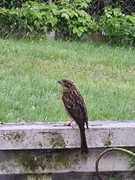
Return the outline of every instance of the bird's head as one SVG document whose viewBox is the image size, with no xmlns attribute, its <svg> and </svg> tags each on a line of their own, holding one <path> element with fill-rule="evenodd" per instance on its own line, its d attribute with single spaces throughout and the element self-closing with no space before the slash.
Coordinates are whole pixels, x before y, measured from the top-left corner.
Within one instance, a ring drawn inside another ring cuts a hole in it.
<svg viewBox="0 0 135 180">
<path fill-rule="evenodd" d="M 63 90 L 68 90 L 74 88 L 75 86 L 73 82 L 69 80 L 64 80 L 66 79 L 58 81 L 58 83 L 62 86 Z"/>
</svg>

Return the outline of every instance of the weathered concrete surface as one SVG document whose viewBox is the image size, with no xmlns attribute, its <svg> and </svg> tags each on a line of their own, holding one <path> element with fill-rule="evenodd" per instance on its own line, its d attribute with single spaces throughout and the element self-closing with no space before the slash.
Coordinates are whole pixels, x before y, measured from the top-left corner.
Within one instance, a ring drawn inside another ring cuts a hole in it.
<svg viewBox="0 0 135 180">
<path fill-rule="evenodd" d="M 55 178 L 52 179 L 52 177 L 48 175 L 0 175 L 0 180 L 54 180 L 57 178 L 53 179 Z"/>
<path fill-rule="evenodd" d="M 64 174 L 54 175 L 53 180 L 100 180 L 95 176 L 94 172 L 92 175 L 92 173 L 88 174 L 89 173 L 85 174 L 87 173 L 67 173 L 69 174 Z M 103 176 L 104 180 L 135 180 L 135 172 L 130 173 L 128 172 L 122 173 L 118 172 L 120 173 L 112 172 L 114 173 L 102 173 L 102 178 Z"/>
<path fill-rule="evenodd" d="M 135 144 L 135 122 L 90 122 L 89 125 L 89 129 L 86 129 L 86 135 L 89 149 L 89 153 L 86 155 L 80 153 L 80 137 L 78 128 L 76 127 L 73 129 L 62 124 L 51 124 L 39 123 L 29 124 L 31 123 L 23 124 L 0 124 L 0 175 L 0 180 L 8 180 L 6 179 L 1 179 L 11 177 L 10 180 L 14 177 L 14 180 L 18 176 L 9 176 L 12 175 L 24 175 L 19 178 L 21 180 L 43 180 L 41 179 L 50 180 L 76 180 L 74 179 L 83 180 L 95 180 L 95 174 L 91 174 L 90 176 L 82 175 L 82 178 L 76 178 L 79 175 L 73 174 L 63 177 L 60 175 L 53 175 L 57 173 L 63 173 L 63 175 L 66 173 L 95 173 L 95 161 L 98 155 L 104 148 L 109 147 L 126 147 L 134 152 Z M 119 178 L 123 177 L 123 179 L 117 179 L 120 180 L 134 180 L 135 173 L 134 169 L 130 168 L 129 158 L 125 154 L 117 152 L 111 152 L 103 157 L 99 165 L 100 165 L 99 170 L 104 173 L 108 172 L 111 173 L 116 173 L 123 172 L 123 173 Z M 48 174 L 54 174 L 51 176 L 44 176 Z M 127 172 L 127 176 L 122 175 Z M 4 175 L 10 175 L 8 176 L 2 176 Z M 133 177 L 131 177 L 131 172 Z"/>
<path fill-rule="evenodd" d="M 59 150 L 51 151 L 47 152 L 43 150 L 38 151 L 40 150 L 33 151 L 35 150 L 27 151 L 1 151 L 0 154 L 0 174 L 38 174 L 53 173 L 57 173 L 78 172 L 95 172 L 95 163 L 97 155 L 103 150 L 99 149 L 93 149 L 89 150 L 89 154 L 85 155 L 80 153 L 80 150 L 74 150 Z M 99 168 L 101 172 L 122 171 L 132 171 L 134 170 L 130 168 L 129 161 L 129 157 L 124 154 L 117 152 L 112 152 L 103 158 L 102 158 L 100 163 Z"/>
<path fill-rule="evenodd" d="M 0 180 L 26 180 L 26 176 L 20 175 L 0 175 Z"/>
<path fill-rule="evenodd" d="M 27 175 L 25 178 L 25 180 L 52 180 L 52 176 L 50 175 L 37 175 L 39 176 L 35 175 Z"/>
<path fill-rule="evenodd" d="M 63 149 L 68 148 L 66 149 L 75 148 L 79 148 L 80 146 L 80 138 L 79 131 L 77 127 L 74 129 L 70 127 L 65 126 L 62 124 L 57 124 L 38 123 L 30 124 L 26 123 L 28 124 L 18 124 L 0 125 L 0 150 L 17 149 L 15 150 L 24 149 Z M 115 147 L 121 147 L 125 146 L 130 147 L 135 147 L 135 122 L 109 122 L 105 121 L 107 122 L 90 122 L 89 125 L 89 129 L 86 129 L 86 133 L 88 146 L 90 148 Z"/>
<path fill-rule="evenodd" d="M 51 180 L 98 180 L 94 173 L 67 173 L 63 174 L 54 174 L 52 177 L 52 179 L 48 179 Z M 113 172 L 111 173 L 102 173 L 102 178 L 103 176 L 104 180 L 135 180 L 135 172 L 129 173 L 130 172 L 120 173 Z M 27 178 L 35 178 L 33 179 L 29 179 L 32 180 L 48 180 L 47 178 L 49 178 L 44 175 L 32 175 L 34 176 L 28 175 L 8 175 L 10 176 L 4 175 L 0 175 L 0 180 L 30 180 Z"/>
</svg>

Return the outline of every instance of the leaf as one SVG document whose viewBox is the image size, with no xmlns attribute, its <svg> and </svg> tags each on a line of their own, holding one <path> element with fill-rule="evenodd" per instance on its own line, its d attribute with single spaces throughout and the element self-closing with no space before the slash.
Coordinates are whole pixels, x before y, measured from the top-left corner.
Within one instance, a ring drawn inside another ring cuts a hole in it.
<svg viewBox="0 0 135 180">
<path fill-rule="evenodd" d="M 61 17 L 65 18 L 65 19 L 69 20 L 69 15 L 65 13 L 62 13 Z"/>
</svg>

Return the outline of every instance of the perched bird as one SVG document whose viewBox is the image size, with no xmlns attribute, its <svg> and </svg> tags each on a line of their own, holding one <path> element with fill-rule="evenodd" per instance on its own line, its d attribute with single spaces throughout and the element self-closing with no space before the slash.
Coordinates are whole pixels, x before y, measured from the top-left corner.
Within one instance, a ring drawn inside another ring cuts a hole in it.
<svg viewBox="0 0 135 180">
<path fill-rule="evenodd" d="M 72 81 L 68 80 L 62 80 L 57 82 L 60 84 L 61 84 L 63 92 L 62 93 L 62 100 L 64 104 L 66 110 L 72 119 L 75 121 L 78 126 L 80 131 L 81 145 L 81 152 L 84 153 L 88 153 L 88 149 L 86 140 L 85 131 L 85 124 L 88 129 L 88 119 L 86 106 L 84 100 L 79 91 L 76 87 Z"/>
</svg>

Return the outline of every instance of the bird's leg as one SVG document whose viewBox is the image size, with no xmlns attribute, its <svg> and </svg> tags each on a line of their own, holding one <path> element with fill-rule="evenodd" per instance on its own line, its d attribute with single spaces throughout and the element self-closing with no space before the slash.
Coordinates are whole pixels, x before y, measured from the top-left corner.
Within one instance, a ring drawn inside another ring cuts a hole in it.
<svg viewBox="0 0 135 180">
<path fill-rule="evenodd" d="M 71 119 L 67 124 L 67 126 L 72 126 L 73 119 Z"/>
<path fill-rule="evenodd" d="M 69 122 L 64 124 L 66 126 L 71 126 L 73 129 L 72 121 L 73 123 L 73 119 L 72 118 Z"/>
</svg>

